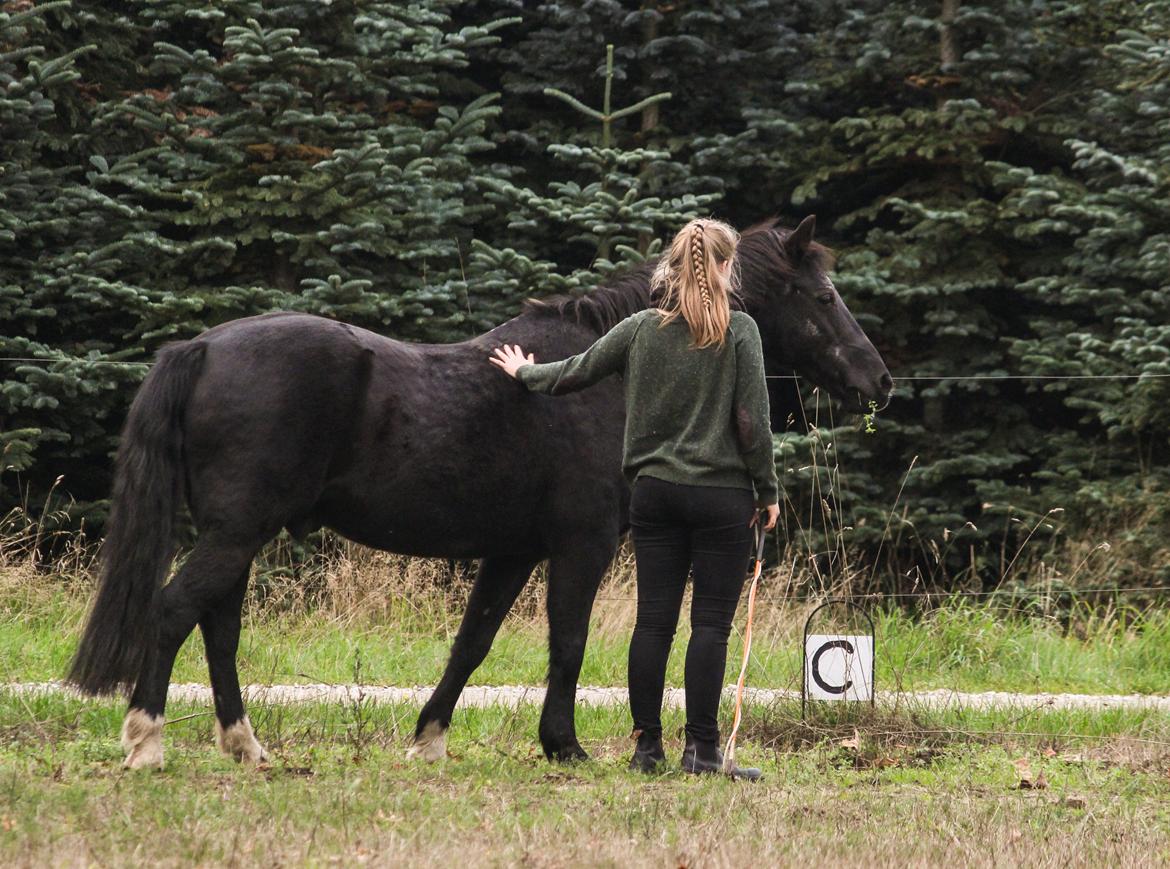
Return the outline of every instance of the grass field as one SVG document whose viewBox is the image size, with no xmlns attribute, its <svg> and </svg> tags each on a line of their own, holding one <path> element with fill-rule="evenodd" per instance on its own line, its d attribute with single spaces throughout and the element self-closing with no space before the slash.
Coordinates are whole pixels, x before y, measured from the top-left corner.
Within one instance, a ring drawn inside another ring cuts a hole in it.
<svg viewBox="0 0 1170 869">
<path fill-rule="evenodd" d="M 168 767 L 162 774 L 122 773 L 115 738 L 122 707 L 56 697 L 22 701 L 0 694 L 0 861 L 5 865 L 127 865 L 149 860 L 171 865 L 389 864 L 687 866 L 828 862 L 839 865 L 906 864 L 1150 865 L 1170 860 L 1170 721 L 1146 714 L 1076 714 L 903 716 L 802 727 L 789 709 L 752 710 L 740 756 L 765 768 L 766 779 L 756 785 L 673 773 L 649 778 L 624 771 L 629 747 L 624 710 L 585 708 L 578 717 L 583 742 L 595 760 L 574 766 L 552 766 L 535 753 L 536 708 L 464 710 L 457 715 L 447 760 L 429 767 L 405 762 L 403 754 L 417 709 L 388 706 L 301 706 L 252 710 L 253 719 L 274 757 L 266 768 L 242 768 L 214 752 L 206 710 L 175 705 L 167 727 Z M 679 714 L 667 718 L 668 752 L 677 758 Z M 1043 789 L 1020 789 L 1022 762 L 1033 780 L 1048 783 Z"/>
<path fill-rule="evenodd" d="M 398 705 L 252 705 L 249 714 L 273 760 L 259 769 L 242 768 L 215 752 L 209 709 L 176 701 L 168 707 L 167 768 L 162 774 L 122 772 L 117 737 L 123 704 L 58 696 L 21 697 L 0 691 L 0 865 L 198 865 L 378 864 L 721 866 L 792 864 L 1147 865 L 1170 862 L 1170 716 L 1147 711 L 1065 712 L 1020 709 L 980 712 L 818 708 L 811 721 L 801 722 L 798 704 L 748 708 L 739 759 L 764 767 L 765 781 L 755 785 L 673 773 L 649 778 L 627 773 L 629 719 L 624 707 L 579 709 L 579 736 L 594 760 L 574 766 L 552 766 L 538 754 L 536 706 L 458 710 L 446 760 L 429 767 L 404 761 L 418 708 Z M 1160 693 L 1170 688 L 1170 619 L 1157 609 L 1055 608 L 1008 613 L 997 603 L 951 599 L 911 616 L 895 608 L 876 611 L 879 685 L 886 687 Z M 296 581 L 265 578 L 251 598 L 239 662 L 244 682 L 359 682 L 394 685 L 433 684 L 442 670 L 467 586 L 444 584 L 442 565 L 366 555 Z M 84 570 L 46 575 L 0 553 L 0 682 L 59 679 L 72 648 L 93 582 Z M 541 582 L 537 580 L 508 621 L 474 684 L 539 684 L 546 664 Z M 628 564 L 619 563 L 599 599 L 581 683 L 622 686 L 633 607 Z M 809 606 L 766 600 L 761 607 L 750 682 L 757 687 L 797 687 L 799 678 L 799 634 Z M 206 682 L 201 643 L 196 637 L 184 649 L 174 680 Z M 677 763 L 682 716 L 674 709 L 666 714 L 668 754 Z M 668 679 L 680 685 L 685 617 Z M 776 597 L 781 577 L 772 576 L 764 593 Z M 740 655 L 734 636 L 729 672 Z"/>
<path fill-rule="evenodd" d="M 999 603 L 943 599 L 915 617 L 895 608 L 876 610 L 877 682 L 885 688 L 1123 693 L 1160 693 L 1170 689 L 1170 616 L 1163 609 L 1087 611 L 1075 616 L 1008 614 Z M 442 565 L 377 557 L 370 563 L 350 565 L 309 589 L 316 597 L 291 599 L 307 590 L 290 580 L 250 605 L 238 659 L 244 683 L 349 682 L 409 686 L 438 682 L 460 619 L 466 585 L 443 589 L 435 578 Z M 62 677 L 88 604 L 89 581 L 38 576 L 27 568 L 0 569 L 0 681 L 43 681 Z M 502 629 L 485 663 L 473 676 L 473 684 L 536 684 L 543 680 L 547 663 L 546 623 L 543 616 L 543 585 L 537 580 Z M 799 688 L 802 622 L 812 606 L 776 601 L 777 577 L 767 577 L 761 593 L 751 669 L 752 684 L 760 687 Z M 620 567 L 599 594 L 580 682 L 586 685 L 623 685 L 635 601 L 629 571 Z M 201 642 L 197 635 L 185 646 L 175 669 L 174 682 L 206 682 Z M 681 684 L 683 655 L 689 628 L 684 614 L 667 674 L 670 684 Z M 729 648 L 728 681 L 738 672 L 741 614 Z"/>
</svg>

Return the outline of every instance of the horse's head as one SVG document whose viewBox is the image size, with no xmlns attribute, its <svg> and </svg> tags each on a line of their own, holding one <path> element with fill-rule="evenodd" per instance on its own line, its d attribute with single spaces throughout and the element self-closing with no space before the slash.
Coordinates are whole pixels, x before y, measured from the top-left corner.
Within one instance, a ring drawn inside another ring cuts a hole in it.
<svg viewBox="0 0 1170 869">
<path fill-rule="evenodd" d="M 737 257 L 742 278 L 741 293 L 745 307 L 758 323 L 767 360 L 777 369 L 795 369 L 851 410 L 867 410 L 871 401 L 882 409 L 888 402 L 893 383 L 884 362 L 839 295 L 829 276 L 833 261 L 829 250 L 813 241 L 816 217 L 809 215 L 792 231 L 780 229 L 771 222 L 746 230 L 739 243 Z"/>
</svg>

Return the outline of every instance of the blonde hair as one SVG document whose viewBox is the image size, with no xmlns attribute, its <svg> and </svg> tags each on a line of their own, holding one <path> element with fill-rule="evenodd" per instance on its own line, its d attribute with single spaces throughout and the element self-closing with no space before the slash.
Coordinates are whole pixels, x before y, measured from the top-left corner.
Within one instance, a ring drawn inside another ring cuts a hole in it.
<svg viewBox="0 0 1170 869">
<path fill-rule="evenodd" d="M 689 222 L 676 234 L 667 253 L 660 260 L 651 278 L 651 292 L 658 300 L 658 308 L 664 312 L 662 327 L 681 316 L 690 328 L 696 349 L 724 345 L 730 320 L 730 296 L 738 290 L 738 269 L 734 258 L 739 235 L 730 225 L 713 219 L 697 219 Z M 733 264 L 725 274 L 719 267 L 730 260 Z"/>
</svg>

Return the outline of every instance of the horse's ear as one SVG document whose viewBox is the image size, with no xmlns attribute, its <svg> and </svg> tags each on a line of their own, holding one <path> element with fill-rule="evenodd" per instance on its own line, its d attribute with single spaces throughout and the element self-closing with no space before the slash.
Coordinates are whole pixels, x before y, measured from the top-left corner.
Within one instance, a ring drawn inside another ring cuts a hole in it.
<svg viewBox="0 0 1170 869">
<path fill-rule="evenodd" d="M 794 263 L 798 262 L 803 258 L 812 242 L 815 230 L 815 215 L 808 215 L 789 235 L 785 241 L 785 248 L 790 258 Z"/>
</svg>

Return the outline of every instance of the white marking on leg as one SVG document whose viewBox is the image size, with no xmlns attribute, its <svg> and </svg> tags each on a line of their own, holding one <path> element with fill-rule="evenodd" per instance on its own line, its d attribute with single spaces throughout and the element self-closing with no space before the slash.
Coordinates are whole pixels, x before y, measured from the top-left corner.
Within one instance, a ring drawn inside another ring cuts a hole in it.
<svg viewBox="0 0 1170 869">
<path fill-rule="evenodd" d="M 424 727 L 422 732 L 416 739 L 414 743 L 407 751 L 406 759 L 413 759 L 420 758 L 428 763 L 432 763 L 444 758 L 446 754 L 446 729 L 437 721 L 430 721 Z"/>
<path fill-rule="evenodd" d="M 163 760 L 162 730 L 164 721 L 163 716 L 153 716 L 138 708 L 130 708 L 124 720 L 121 733 L 121 744 L 127 755 L 122 766 L 128 769 L 163 769 Z"/>
<path fill-rule="evenodd" d="M 255 765 L 268 760 L 268 755 L 256 738 L 247 715 L 225 729 L 217 719 L 215 725 L 216 743 L 221 752 L 233 757 L 236 761 Z"/>
</svg>

